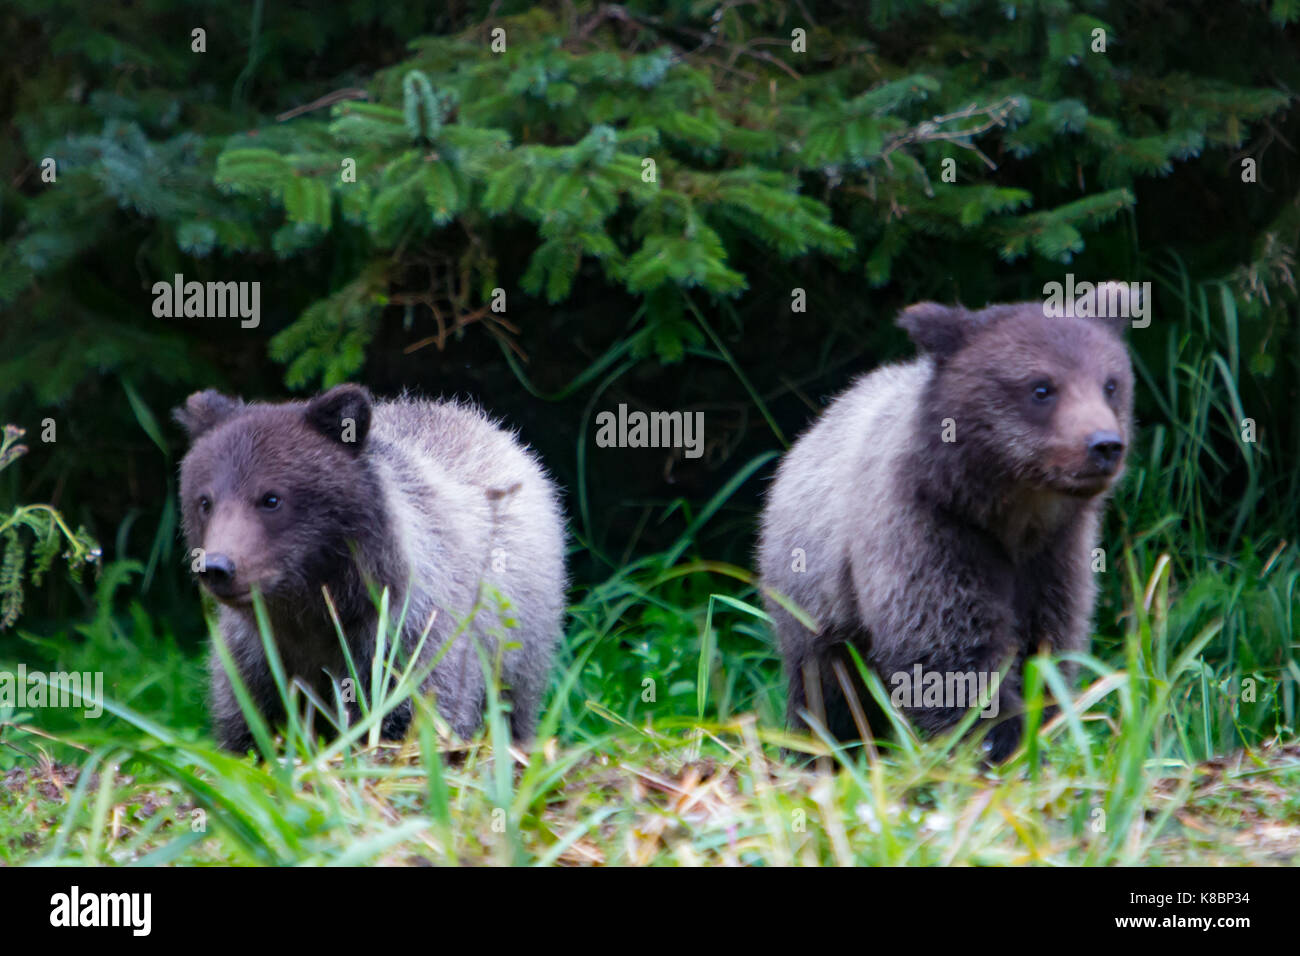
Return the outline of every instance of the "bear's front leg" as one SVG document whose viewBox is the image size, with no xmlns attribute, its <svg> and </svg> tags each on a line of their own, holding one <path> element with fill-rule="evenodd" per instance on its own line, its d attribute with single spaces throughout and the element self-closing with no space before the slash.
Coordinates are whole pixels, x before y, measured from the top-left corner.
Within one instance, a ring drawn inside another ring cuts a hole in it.
<svg viewBox="0 0 1300 956">
<path fill-rule="evenodd" d="M 881 630 L 873 644 L 873 662 L 893 701 L 920 729 L 936 734 L 948 731 L 976 709 L 980 714 L 968 731 L 975 739 L 984 738 L 990 755 L 998 761 L 1013 753 L 1020 740 L 1022 723 L 1022 674 L 1013 585 L 1009 568 L 994 555 L 978 555 L 985 559 L 965 561 L 961 540 L 948 539 L 943 550 L 928 559 L 942 571 L 942 586 L 912 588 L 894 614 L 881 619 L 892 626 Z"/>
<path fill-rule="evenodd" d="M 1023 725 L 1023 710 L 1021 662 L 1013 659 L 1009 647 L 1002 643 L 984 644 L 957 645 L 934 650 L 919 659 L 886 661 L 878 665 L 882 679 L 892 691 L 894 700 L 918 727 L 931 733 L 942 733 L 957 725 L 975 708 L 980 714 L 967 733 L 976 739 L 983 737 L 984 752 L 994 762 L 1004 761 L 1020 743 Z"/>
<path fill-rule="evenodd" d="M 214 647 L 209 658 L 210 701 L 214 736 L 221 748 L 236 753 L 243 754 L 253 747 L 255 742 L 246 717 L 219 656 Z M 236 669 L 255 707 L 265 720 L 272 725 L 283 719 L 283 709 L 279 694 L 259 643 L 255 644 L 250 640 L 238 640 L 238 634 L 225 638 L 234 658 Z"/>
<path fill-rule="evenodd" d="M 383 740 L 393 742 L 401 742 L 406 738 L 413 718 L 413 710 L 412 703 L 409 698 L 399 704 L 382 719 L 380 729 L 380 735 Z"/>
<path fill-rule="evenodd" d="M 246 717 L 220 660 L 214 652 L 210 664 L 210 689 L 213 732 L 220 748 L 242 755 L 252 748 L 255 742 Z M 269 722 L 274 723 L 282 710 L 278 703 L 278 694 L 269 671 L 259 676 L 255 673 L 240 674 L 242 679 L 261 715 Z"/>
<path fill-rule="evenodd" d="M 1022 654 L 1009 662 L 1003 660 L 993 668 L 995 673 L 1005 665 L 1008 670 L 998 679 L 996 712 L 986 717 L 982 713 L 971 733 L 976 736 L 984 734 L 981 746 L 985 759 L 991 764 L 1000 764 L 1010 757 L 1020 745 L 1023 737 L 1024 722 L 1023 717 L 1023 673 L 1024 659 Z"/>
</svg>

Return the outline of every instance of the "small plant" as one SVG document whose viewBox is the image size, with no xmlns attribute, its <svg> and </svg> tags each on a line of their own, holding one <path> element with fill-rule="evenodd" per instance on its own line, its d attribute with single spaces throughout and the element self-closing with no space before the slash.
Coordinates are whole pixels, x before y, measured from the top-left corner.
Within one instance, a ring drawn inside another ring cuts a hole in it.
<svg viewBox="0 0 1300 956">
<path fill-rule="evenodd" d="M 0 516 L 0 541 L 4 555 L 0 562 L 0 630 L 5 630 L 14 624 L 22 612 L 24 575 L 35 585 L 39 587 L 61 549 L 71 580 L 79 583 L 85 564 L 96 565 L 102 553 L 99 547 L 83 526 L 72 532 L 58 510 L 47 504 L 18 505 L 10 514 Z M 27 446 L 19 443 L 26 431 L 16 425 L 6 424 L 0 442 L 0 472 L 28 451 Z"/>
</svg>

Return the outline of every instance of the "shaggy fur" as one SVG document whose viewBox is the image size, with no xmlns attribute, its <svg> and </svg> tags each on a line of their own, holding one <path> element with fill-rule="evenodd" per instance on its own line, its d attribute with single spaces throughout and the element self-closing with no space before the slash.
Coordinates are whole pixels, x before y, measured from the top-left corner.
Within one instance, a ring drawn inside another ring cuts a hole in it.
<svg viewBox="0 0 1300 956">
<path fill-rule="evenodd" d="M 408 605 L 401 642 L 409 655 L 432 618 L 422 660 L 428 661 L 454 640 L 421 689 L 434 694 L 439 710 L 458 734 L 468 737 L 480 725 L 485 704 L 485 674 L 475 641 L 500 673 L 516 740 L 531 736 L 562 623 L 565 588 L 563 523 L 555 489 L 532 454 L 473 406 L 404 399 L 375 403 L 364 388 L 344 384 L 306 402 L 247 404 L 211 391 L 196 393 L 175 413 L 193 442 L 180 467 L 183 528 L 190 548 L 203 548 L 207 567 L 198 577 L 220 603 L 220 629 L 258 708 L 273 723 L 284 718 L 255 621 L 249 589 L 256 587 L 266 600 L 275 641 L 289 677 L 302 680 L 332 706 L 335 683 L 350 674 L 321 589 L 327 589 L 341 620 L 353 659 L 367 689 L 378 617 L 368 586 L 389 587 L 393 619 Z M 213 724 L 221 745 L 242 753 L 253 741 L 215 650 L 210 663 Z M 408 700 L 388 716 L 381 731 L 387 740 L 404 737 L 412 713 Z M 500 615 L 493 588 L 510 602 L 508 615 Z M 516 647 L 498 648 L 499 634 Z"/>
<path fill-rule="evenodd" d="M 999 713 L 985 745 L 994 761 L 1007 757 L 1019 742 L 1023 662 L 1042 646 L 1060 652 L 1086 648 L 1095 593 L 1090 561 L 1107 492 L 1119 475 L 1131 428 L 1133 374 L 1117 320 L 1044 317 L 1041 303 L 1029 302 L 976 311 L 924 302 L 905 311 L 898 321 L 925 353 L 909 363 L 879 368 L 842 393 L 782 460 L 762 517 L 758 562 L 764 586 L 789 597 L 821 625 L 813 634 L 777 602 L 767 597 L 789 676 L 788 719 L 796 727 L 812 712 L 841 740 L 861 736 L 843 685 L 872 713 L 846 646 L 852 645 L 892 690 L 890 675 L 902 672 L 991 673 L 1012 665 L 1000 686 Z M 915 724 L 933 732 L 960 721 L 965 708 L 921 707 L 906 711 Z M 796 570 L 795 548 L 806 552 L 806 571 Z M 942 429 L 949 418 L 957 440 L 945 443 Z"/>
</svg>

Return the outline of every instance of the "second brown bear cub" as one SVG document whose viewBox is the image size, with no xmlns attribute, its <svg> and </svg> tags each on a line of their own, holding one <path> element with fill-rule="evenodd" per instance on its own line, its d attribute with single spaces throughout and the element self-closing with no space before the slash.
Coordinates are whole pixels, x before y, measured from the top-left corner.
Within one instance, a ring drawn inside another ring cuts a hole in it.
<svg viewBox="0 0 1300 956">
<path fill-rule="evenodd" d="M 1021 738 L 1022 670 L 1026 657 L 1044 647 L 1058 653 L 1087 648 L 1096 588 L 1092 563 L 1104 500 L 1122 470 L 1132 424 L 1133 377 L 1120 319 L 1045 316 L 1042 302 L 1027 302 L 972 310 L 929 303 L 911 306 L 898 321 L 924 353 L 912 362 L 877 369 L 839 396 L 783 459 L 762 518 L 759 559 L 762 583 L 801 606 L 821 627 L 813 633 L 777 601 L 767 598 L 787 668 L 790 723 L 801 726 L 803 712 L 824 716 L 829 732 L 844 740 L 861 736 L 855 704 L 870 701 L 847 649 L 851 644 L 891 690 L 922 675 L 937 674 L 949 689 L 961 675 L 993 675 L 1010 662 L 989 712 L 997 711 L 984 746 L 994 761 L 1011 755 Z M 924 730 L 944 730 L 962 719 L 970 702 L 905 698 L 904 712 Z"/>
<path fill-rule="evenodd" d="M 434 692 L 438 708 L 456 732 L 467 737 L 481 724 L 486 696 L 485 673 L 499 672 L 515 738 L 530 737 L 561 631 L 565 589 L 563 521 L 555 489 L 534 456 L 474 406 L 406 399 L 377 402 L 360 386 L 342 385 L 303 403 L 251 404 L 210 391 L 196 393 L 175 413 L 193 442 L 180 467 L 183 526 L 190 548 L 201 549 L 200 581 L 220 604 L 220 631 L 256 707 L 271 724 L 283 719 L 281 699 L 264 652 L 251 597 L 254 588 L 264 596 L 277 650 L 289 679 L 302 680 L 330 709 L 350 671 L 323 592 L 328 590 L 363 687 L 343 696 L 355 718 L 358 696 L 369 692 L 378 621 L 372 588 L 389 587 L 394 619 L 405 605 L 404 628 L 393 638 L 412 656 L 427 627 L 421 658 L 426 663 L 441 655 L 421 689 Z M 222 746 L 242 753 L 253 743 L 250 730 L 216 653 L 211 660 L 213 727 Z M 386 740 L 404 736 L 412 713 L 408 700 L 388 715 L 381 729 Z"/>
</svg>

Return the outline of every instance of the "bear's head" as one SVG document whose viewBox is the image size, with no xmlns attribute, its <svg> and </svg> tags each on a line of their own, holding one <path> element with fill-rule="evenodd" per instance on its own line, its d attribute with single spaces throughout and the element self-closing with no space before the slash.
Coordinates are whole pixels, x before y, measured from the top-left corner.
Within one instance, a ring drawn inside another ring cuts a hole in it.
<svg viewBox="0 0 1300 956">
<path fill-rule="evenodd" d="M 1096 299 L 1103 304 L 1098 317 L 1050 316 L 1041 301 L 994 306 L 979 311 L 927 302 L 906 308 L 897 322 L 933 360 L 935 372 L 925 404 L 937 435 L 946 423 L 948 447 L 964 460 L 966 475 L 1010 494 L 1013 489 L 1086 499 L 1105 493 L 1121 475 L 1131 436 L 1134 377 L 1122 331 L 1129 313 L 1126 284 L 1109 283 L 1098 286 Z"/>
<path fill-rule="evenodd" d="M 183 528 L 196 573 L 208 591 L 222 603 L 235 606 L 251 604 L 251 592 L 256 587 L 272 606 L 303 606 L 303 601 L 319 602 L 321 584 L 332 583 L 353 564 L 353 545 L 382 527 L 381 492 L 366 455 L 372 410 L 371 394 L 357 385 L 340 385 L 306 402 L 275 404 L 246 403 L 211 390 L 194 393 L 173 415 L 187 431 L 192 443 L 180 466 L 180 491 Z"/>
</svg>

